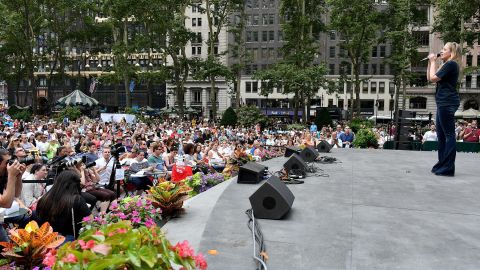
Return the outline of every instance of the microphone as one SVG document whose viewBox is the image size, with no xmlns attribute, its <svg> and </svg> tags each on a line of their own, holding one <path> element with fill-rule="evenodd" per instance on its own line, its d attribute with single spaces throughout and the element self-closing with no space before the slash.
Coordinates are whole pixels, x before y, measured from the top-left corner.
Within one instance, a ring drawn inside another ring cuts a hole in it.
<svg viewBox="0 0 480 270">
<path fill-rule="evenodd" d="M 428 56 L 424 58 L 419 61 L 423 61 L 428 60 Z M 435 56 L 437 56 L 437 58 L 441 56 L 441 53 L 439 53 Z"/>
</svg>

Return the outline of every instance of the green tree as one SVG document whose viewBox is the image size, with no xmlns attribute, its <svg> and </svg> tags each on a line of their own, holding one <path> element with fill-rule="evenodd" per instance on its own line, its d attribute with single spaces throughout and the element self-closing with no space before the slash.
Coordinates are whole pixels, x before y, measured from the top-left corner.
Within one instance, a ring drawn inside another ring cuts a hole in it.
<svg viewBox="0 0 480 270">
<path fill-rule="evenodd" d="M 245 127 L 251 127 L 259 123 L 263 125 L 267 122 L 267 117 L 262 113 L 258 107 L 254 106 L 241 106 L 237 111 L 237 116 L 238 124 L 239 124 Z"/>
<path fill-rule="evenodd" d="M 322 21 L 322 16 L 326 10 L 324 1 L 310 0 L 282 0 L 280 13 L 287 20 L 282 26 L 285 41 L 282 50 L 284 54 L 284 61 L 289 64 L 305 78 L 313 72 L 318 74 L 319 69 L 310 68 L 313 64 L 317 57 L 318 46 L 315 37 L 326 29 Z M 298 121 L 298 112 L 301 107 L 304 122 L 306 121 L 309 114 L 311 98 L 315 96 L 318 90 L 318 85 L 307 83 L 308 87 L 297 87 L 290 85 L 286 85 L 286 93 L 294 93 L 293 101 L 295 110 L 294 121 Z M 323 80 L 326 73 L 321 75 L 320 80 Z"/>
<path fill-rule="evenodd" d="M 387 61 L 390 65 L 394 78 L 396 89 L 402 89 L 402 94 L 403 100 L 402 109 L 406 109 L 406 88 L 409 81 L 414 75 L 411 71 L 411 66 L 418 54 L 417 51 L 418 43 L 411 31 L 425 23 L 422 19 L 418 7 L 421 7 L 421 1 L 409 0 L 389 0 L 388 4 L 388 8 L 385 13 L 383 18 L 385 30 L 385 39 L 392 44 L 391 51 Z M 400 91 L 395 92 L 395 111 L 398 112 L 398 103 Z"/>
<path fill-rule="evenodd" d="M 236 126 L 237 122 L 237 115 L 232 107 L 230 107 L 226 110 L 224 111 L 220 124 L 223 126 Z"/>
<path fill-rule="evenodd" d="M 220 59 L 220 56 L 225 54 L 225 52 L 220 52 L 219 43 L 219 36 L 230 23 L 230 19 L 234 13 L 242 9 L 245 4 L 243 0 L 204 0 L 205 5 L 204 9 L 207 16 L 207 23 L 209 29 L 207 43 L 208 51 L 207 58 L 200 67 L 203 67 L 203 72 L 198 77 L 202 77 L 210 82 L 210 98 L 212 113 L 212 119 L 216 122 L 217 114 L 217 96 L 218 90 L 216 86 L 216 82 L 218 78 L 224 78 L 227 83 L 233 79 L 232 72 L 224 65 Z"/>
<path fill-rule="evenodd" d="M 25 98 L 23 102 L 25 105 L 28 101 L 28 97 L 32 97 L 32 104 L 33 114 L 37 113 L 37 93 L 35 77 L 34 76 L 35 66 L 38 61 L 38 55 L 34 49 L 38 36 L 44 24 L 44 17 L 41 11 L 41 3 L 35 0 L 26 0 L 22 1 L 12 0 L 5 0 L 0 3 L 0 9 L 2 12 L 2 16 L 0 16 L 0 40 L 6 47 L 11 49 L 15 48 L 7 58 L 11 57 L 15 63 L 19 63 L 20 70 L 16 75 L 25 75 L 18 80 L 25 79 L 28 81 L 26 88 Z"/>
<path fill-rule="evenodd" d="M 352 101 L 352 108 L 351 113 L 353 118 L 353 109 L 354 103 L 357 115 L 360 115 L 360 84 L 362 80 L 360 77 L 361 68 L 363 63 L 368 62 L 368 60 L 372 47 L 378 43 L 378 36 L 381 26 L 380 13 L 375 5 L 374 1 L 368 0 L 359 0 L 355 1 L 345 0 L 326 0 L 330 13 L 330 21 L 329 28 L 338 31 L 342 37 L 340 44 L 340 48 L 346 51 L 347 55 L 343 55 L 349 58 L 351 66 L 351 75 L 355 92 L 355 102 Z"/>
</svg>

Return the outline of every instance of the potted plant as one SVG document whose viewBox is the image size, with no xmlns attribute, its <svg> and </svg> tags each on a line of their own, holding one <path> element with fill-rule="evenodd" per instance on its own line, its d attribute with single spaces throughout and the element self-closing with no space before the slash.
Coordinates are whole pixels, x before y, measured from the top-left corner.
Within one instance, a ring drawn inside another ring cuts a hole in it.
<svg viewBox="0 0 480 270">
<path fill-rule="evenodd" d="M 3 248 L 2 255 L 15 263 L 15 266 L 20 266 L 26 269 L 31 269 L 35 266 L 41 265 L 42 261 L 50 249 L 54 249 L 61 245 L 65 241 L 64 237 L 53 231 L 52 227 L 46 221 L 40 228 L 35 221 L 31 221 L 26 225 L 25 229 L 13 229 L 9 231 L 9 237 L 12 242 L 0 242 L 0 244 Z"/>
<path fill-rule="evenodd" d="M 187 185 L 186 185 L 184 180 L 176 183 L 166 181 L 162 179 L 157 185 L 151 187 L 147 192 L 147 199 L 151 201 L 154 206 L 161 208 L 162 212 L 162 217 L 173 217 L 178 215 L 183 209 L 183 202 L 189 198 L 189 193 L 192 189 Z"/>
<path fill-rule="evenodd" d="M 198 172 L 192 176 L 188 177 L 185 182 L 192 189 L 189 194 L 191 197 L 195 196 L 200 193 L 204 192 L 214 186 L 224 181 L 225 181 L 225 177 L 226 176 L 221 173 L 216 172 L 212 173 L 204 174 L 202 172 Z"/>
<path fill-rule="evenodd" d="M 44 261 L 44 264 L 55 269 L 67 270 L 71 269 L 80 270 L 86 269 L 91 270 L 111 269 L 120 270 L 127 269 L 131 270 L 164 269 L 176 269 L 180 267 L 185 270 L 194 269 L 207 269 L 207 264 L 201 252 L 195 255 L 194 251 L 186 241 L 173 245 L 167 240 L 164 234 L 158 226 L 153 226 L 149 228 L 145 226 L 134 228 L 130 221 L 119 221 L 121 222 L 101 226 L 100 228 L 92 228 L 81 233 L 78 240 L 66 244 L 60 248 L 57 252 Z"/>
<path fill-rule="evenodd" d="M 127 197 L 119 201 L 118 203 L 114 202 L 110 205 L 111 212 L 105 214 L 101 214 L 95 217 L 88 216 L 83 219 L 83 229 L 86 230 L 96 227 L 97 228 L 103 225 L 113 223 L 124 220 L 129 220 L 134 228 L 144 226 L 150 227 L 161 220 L 161 209 L 153 206 L 151 201 L 139 196 L 135 196 L 133 197 Z"/>
</svg>

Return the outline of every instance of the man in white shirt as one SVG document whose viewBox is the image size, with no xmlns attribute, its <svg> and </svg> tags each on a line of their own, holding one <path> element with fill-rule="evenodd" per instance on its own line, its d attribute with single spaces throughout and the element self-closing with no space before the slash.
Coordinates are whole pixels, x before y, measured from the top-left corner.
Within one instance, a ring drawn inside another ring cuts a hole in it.
<svg viewBox="0 0 480 270">
<path fill-rule="evenodd" d="M 100 179 L 99 184 L 106 187 L 109 184 L 114 164 L 114 159 L 111 155 L 111 152 L 110 147 L 103 147 L 102 152 L 102 157 L 97 160 L 96 161 L 96 168 L 98 169 L 98 173 L 100 177 Z"/>
<path fill-rule="evenodd" d="M 430 127 L 430 130 L 428 131 L 424 134 L 422 142 L 429 141 L 436 141 L 438 140 L 436 131 L 435 126 L 433 123 Z"/>
<path fill-rule="evenodd" d="M 42 133 L 37 133 L 36 136 L 36 145 L 39 150 L 40 154 L 42 155 L 46 154 L 48 146 L 47 137 L 47 135 L 45 135 Z"/>
</svg>

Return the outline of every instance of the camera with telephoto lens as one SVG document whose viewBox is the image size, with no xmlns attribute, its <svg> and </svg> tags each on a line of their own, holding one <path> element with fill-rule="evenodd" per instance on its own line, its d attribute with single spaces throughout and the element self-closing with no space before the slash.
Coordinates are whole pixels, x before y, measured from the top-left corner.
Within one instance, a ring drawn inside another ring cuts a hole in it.
<svg viewBox="0 0 480 270">
<path fill-rule="evenodd" d="M 32 156 L 26 156 L 28 157 L 21 158 L 17 158 L 15 157 L 9 160 L 8 163 L 10 165 L 12 165 L 16 159 L 19 163 L 27 165 L 28 166 L 35 163 L 35 158 Z"/>
<path fill-rule="evenodd" d="M 96 166 L 96 162 L 94 160 L 93 162 L 87 163 L 86 166 L 87 169 L 92 167 Z"/>
<path fill-rule="evenodd" d="M 118 161 L 120 154 L 121 154 L 126 152 L 126 148 L 124 147 L 122 143 L 118 143 L 111 146 L 111 155 L 117 159 Z"/>
<path fill-rule="evenodd" d="M 80 163 L 86 163 L 87 159 L 86 156 L 81 156 L 83 157 L 78 157 L 73 159 L 65 160 L 58 166 L 62 167 L 72 167 Z"/>
</svg>

